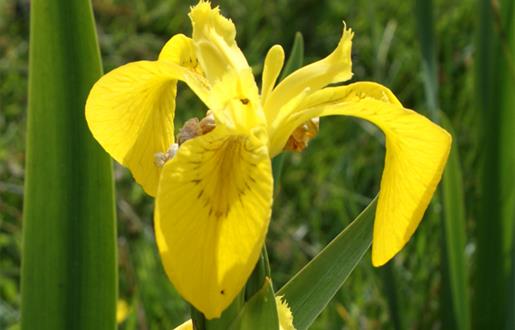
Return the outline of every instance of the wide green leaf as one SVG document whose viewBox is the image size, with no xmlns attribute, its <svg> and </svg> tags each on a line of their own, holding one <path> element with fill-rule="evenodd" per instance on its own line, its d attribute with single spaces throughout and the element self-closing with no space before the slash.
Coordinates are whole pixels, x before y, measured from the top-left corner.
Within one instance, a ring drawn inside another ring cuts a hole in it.
<svg viewBox="0 0 515 330">
<path fill-rule="evenodd" d="M 278 316 L 274 294 L 270 278 L 266 278 L 263 286 L 251 299 L 246 302 L 237 318 L 236 319 L 229 329 L 232 330 L 253 330 L 257 329 L 278 330 L 279 326 Z"/>
<path fill-rule="evenodd" d="M 316 318 L 324 309 L 371 246 L 373 222 L 375 215 L 377 197 L 367 207 L 361 214 L 286 284 L 278 291 L 277 295 L 284 295 L 291 309 L 295 327 L 300 330 L 308 328 Z"/>
<path fill-rule="evenodd" d="M 84 104 L 91 86 L 100 76 L 102 71 L 91 6 L 89 0 L 33 0 L 31 4 L 28 129 L 27 138 L 26 173 L 24 205 L 23 234 L 21 327 L 26 330 L 111 329 L 115 328 L 117 289 L 116 241 L 114 201 L 111 161 L 93 139 L 88 130 L 84 115 Z"/>
</svg>

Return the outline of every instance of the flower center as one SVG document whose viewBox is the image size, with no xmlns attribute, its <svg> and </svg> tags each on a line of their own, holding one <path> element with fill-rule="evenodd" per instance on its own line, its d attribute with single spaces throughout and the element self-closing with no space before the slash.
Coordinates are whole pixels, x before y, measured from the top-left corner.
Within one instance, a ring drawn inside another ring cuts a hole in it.
<svg viewBox="0 0 515 330">
<path fill-rule="evenodd" d="M 178 151 L 180 146 L 186 141 L 191 139 L 208 133 L 212 131 L 216 126 L 214 116 L 211 110 L 207 111 L 207 112 L 205 117 L 200 120 L 196 117 L 190 119 L 185 122 L 179 133 L 177 137 L 177 143 L 173 143 L 170 147 L 166 152 L 158 152 L 154 154 L 154 164 L 158 167 L 163 167 L 167 161 L 171 160 L 175 155 Z"/>
<path fill-rule="evenodd" d="M 289 151 L 300 152 L 304 150 L 308 145 L 310 140 L 318 134 L 319 130 L 319 117 L 315 117 L 304 123 L 295 129 L 288 139 L 286 144 L 282 150 Z"/>
</svg>

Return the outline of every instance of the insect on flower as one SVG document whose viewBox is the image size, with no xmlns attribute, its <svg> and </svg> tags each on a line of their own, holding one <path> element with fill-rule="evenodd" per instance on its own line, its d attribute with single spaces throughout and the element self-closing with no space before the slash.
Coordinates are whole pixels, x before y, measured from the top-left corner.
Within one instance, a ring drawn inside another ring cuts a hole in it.
<svg viewBox="0 0 515 330">
<path fill-rule="evenodd" d="M 147 193 L 156 198 L 154 217 L 156 240 L 167 275 L 183 297 L 209 318 L 218 317 L 242 289 L 258 259 L 266 235 L 271 213 L 273 190 L 271 159 L 284 150 L 302 150 L 317 132 L 319 117 L 338 115 L 357 117 L 373 123 L 383 131 L 386 137 L 386 156 L 374 226 L 372 260 L 376 266 L 386 263 L 405 245 L 417 227 L 441 177 L 451 144 L 451 137 L 447 132 L 424 117 L 404 107 L 388 88 L 372 82 L 358 82 L 343 86 L 332 85 L 352 78 L 351 49 L 353 32 L 345 27 L 336 49 L 325 58 L 297 70 L 276 85 L 284 60 L 284 49 L 277 44 L 270 49 L 265 59 L 260 90 L 244 55 L 235 42 L 236 32 L 234 24 L 206 1 L 201 1 L 189 11 L 193 29 L 192 38 L 178 33 L 166 43 L 157 60 L 133 62 L 107 73 L 92 88 L 86 104 L 86 118 L 93 136 L 114 159 L 129 168 L 135 179 Z M 178 80 L 186 83 L 206 106 L 206 119 L 189 121 L 175 140 L 173 123 Z"/>
</svg>

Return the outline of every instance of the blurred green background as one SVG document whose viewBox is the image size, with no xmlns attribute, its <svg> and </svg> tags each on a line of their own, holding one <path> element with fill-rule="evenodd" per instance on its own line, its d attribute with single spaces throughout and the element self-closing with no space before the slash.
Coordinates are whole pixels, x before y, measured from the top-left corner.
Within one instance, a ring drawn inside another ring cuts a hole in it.
<svg viewBox="0 0 515 330">
<path fill-rule="evenodd" d="M 269 47 L 278 42 L 289 52 L 296 30 L 303 34 L 305 42 L 305 64 L 324 57 L 334 49 L 341 35 L 343 20 L 355 33 L 353 48 L 353 81 L 374 80 L 391 88 L 405 106 L 431 116 L 425 92 L 421 46 L 414 1 L 379 0 L 375 1 L 326 1 L 310 0 L 248 1 L 227 0 L 214 2 L 221 4 L 223 13 L 237 23 L 237 40 L 257 75 L 261 72 L 262 62 Z M 359 120 L 332 117 L 322 119 L 320 133 L 303 153 L 287 155 L 279 193 L 275 203 L 267 243 L 275 288 L 279 288 L 357 215 L 378 191 L 384 153 L 382 134 L 373 126 Z M 446 300 L 443 261 L 442 206 L 437 198 L 410 243 L 386 268 L 373 269 L 368 254 L 314 325 L 312 329 L 444 329 L 449 306 Z M 20 294 L 19 289 L 21 232 L 21 212 L 23 200 L 24 159 L 27 95 L 27 70 L 30 4 L 28 0 L 0 0 L 0 329 L 15 329 L 19 321 Z M 433 20 L 436 44 L 437 81 L 440 107 L 454 128 L 454 146 L 460 154 L 466 210 L 466 243 L 463 253 L 466 265 L 471 266 L 476 248 L 475 228 L 477 203 L 481 191 L 479 170 L 480 120 L 474 83 L 476 75 L 474 68 L 477 53 L 476 32 L 479 27 L 479 13 L 477 3 L 471 0 L 434 1 Z M 153 202 L 132 179 L 127 170 L 115 164 L 117 194 L 120 303 L 128 310 L 119 327 L 123 329 L 170 329 L 188 318 L 188 311 L 166 278 L 157 255 L 152 228 Z M 191 34 L 191 26 L 187 14 L 194 1 L 162 0 L 94 0 L 93 4 L 105 72 L 131 61 L 156 58 L 161 47 L 175 33 Z M 181 86 L 178 99 L 176 126 L 205 110 L 191 92 Z M 465 285 L 473 291 L 473 284 Z"/>
</svg>

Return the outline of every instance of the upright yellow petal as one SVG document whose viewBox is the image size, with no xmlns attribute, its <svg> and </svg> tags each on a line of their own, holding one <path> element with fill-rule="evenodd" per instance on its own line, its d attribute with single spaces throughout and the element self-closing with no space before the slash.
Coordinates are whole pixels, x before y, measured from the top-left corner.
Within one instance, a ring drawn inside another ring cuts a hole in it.
<svg viewBox="0 0 515 330">
<path fill-rule="evenodd" d="M 287 138 L 296 127 L 310 118 L 318 116 L 343 115 L 361 118 L 371 122 L 382 130 L 386 138 L 386 150 L 385 165 L 382 177 L 373 235 L 372 261 L 375 266 L 384 264 L 403 248 L 412 235 L 421 220 L 441 177 L 451 145 L 451 136 L 443 129 L 412 110 L 405 109 L 388 89 L 378 84 L 364 82 L 339 87 L 327 88 L 305 98 L 299 107 L 281 125 L 276 127 L 272 137 L 271 148 L 273 153 L 282 149 Z"/>
<path fill-rule="evenodd" d="M 297 70 L 282 80 L 269 96 L 264 105 L 264 110 L 268 118 L 270 118 L 269 122 L 275 120 L 275 116 L 281 118 L 285 116 L 283 106 L 287 103 L 301 94 L 305 91 L 314 92 L 324 87 L 329 84 L 346 81 L 352 77 L 352 71 L 351 52 L 353 32 L 349 29 L 344 28 L 342 36 L 336 49 L 324 59 L 303 67 Z"/>
<path fill-rule="evenodd" d="M 285 57 L 283 48 L 279 45 L 275 45 L 271 47 L 266 56 L 263 68 L 262 78 L 261 95 L 261 100 L 262 104 L 265 104 L 267 100 L 269 95 L 274 87 L 277 79 L 283 67 Z"/>
<path fill-rule="evenodd" d="M 228 306 L 243 287 L 258 259 L 265 238 L 271 211 L 273 182 L 271 172 L 271 164 L 265 141 L 266 135 L 230 135 L 223 126 L 218 126 L 212 132 L 185 142 L 175 157 L 165 165 L 161 177 L 156 201 L 155 218 L 156 239 L 166 272 L 179 293 L 209 319 L 219 317 L 222 311 Z"/>
<path fill-rule="evenodd" d="M 264 116 L 259 98 L 258 91 L 251 69 L 247 69 L 238 71 L 231 71 L 225 74 L 223 78 L 216 83 L 213 87 L 210 94 L 210 99 L 211 109 L 218 123 L 237 131 L 246 132 L 256 127 L 266 127 L 266 121 Z"/>
<path fill-rule="evenodd" d="M 210 3 L 202 0 L 192 8 L 189 14 L 192 22 L 193 30 L 193 41 L 195 46 L 197 57 L 208 80 L 212 83 L 222 78 L 227 71 L 235 70 L 237 71 L 249 67 L 247 62 L 242 52 L 239 48 L 235 40 L 236 34 L 236 29 L 232 21 L 221 15 L 218 7 L 212 8 Z"/>
<path fill-rule="evenodd" d="M 174 140 L 174 128 L 173 123 L 177 80 L 184 80 L 199 97 L 207 102 L 209 88 L 207 82 L 199 75 L 185 68 L 170 62 L 161 62 L 139 61 L 122 66 L 104 75 L 93 87 L 88 97 L 86 105 L 86 117 L 90 130 L 95 138 L 105 150 L 118 162 L 128 167 L 136 180 L 144 189 L 147 193 L 153 196 L 156 192 L 160 169 L 154 163 L 154 154 L 160 152 L 165 152 Z"/>
<path fill-rule="evenodd" d="M 172 37 L 165 45 L 161 51 L 158 60 L 161 61 L 166 61 L 170 62 L 175 63 L 181 66 L 189 69 L 203 76 L 204 75 L 199 63 L 198 59 L 195 53 L 195 47 L 193 42 L 191 38 L 189 38 L 182 34 L 177 34 Z"/>
</svg>

